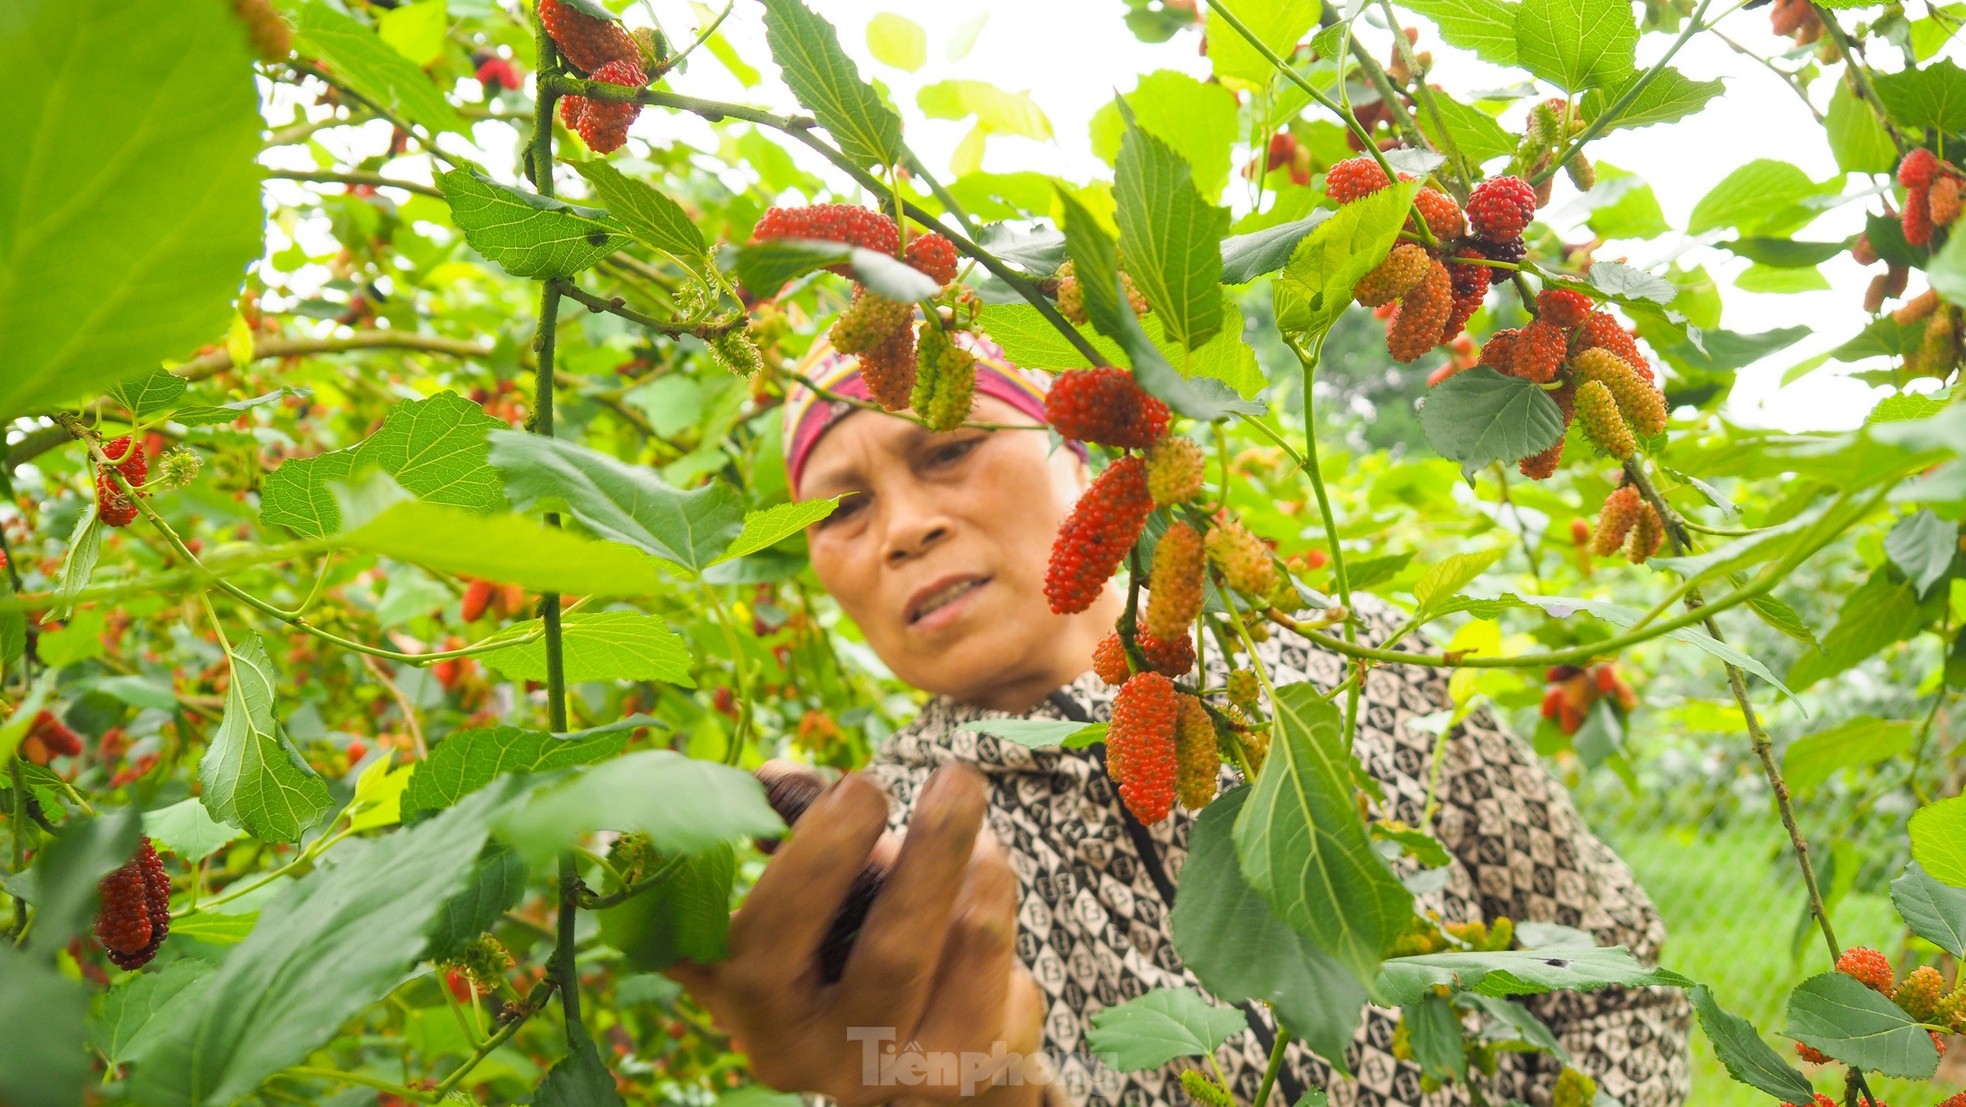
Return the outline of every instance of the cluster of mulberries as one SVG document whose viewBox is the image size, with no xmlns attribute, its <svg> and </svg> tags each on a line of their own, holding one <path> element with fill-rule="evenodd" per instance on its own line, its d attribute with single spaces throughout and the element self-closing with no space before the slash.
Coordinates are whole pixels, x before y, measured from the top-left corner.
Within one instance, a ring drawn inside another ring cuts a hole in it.
<svg viewBox="0 0 1966 1107">
<path fill-rule="evenodd" d="M 1450 196 L 1431 188 L 1421 188 L 1414 199 L 1415 216 L 1408 218 L 1407 231 L 1416 232 L 1415 218 L 1423 222 L 1436 245 L 1433 249 L 1411 242 L 1400 243 L 1353 287 L 1354 299 L 1362 305 L 1377 308 L 1393 305 L 1387 320 L 1387 350 L 1397 361 L 1412 362 L 1435 346 L 1455 339 L 1481 304 L 1489 282 L 1483 268 L 1454 260 L 1477 256 L 1480 252 L 1466 245 L 1470 217 Z M 1343 206 L 1387 188 L 1392 181 L 1372 157 L 1358 157 L 1339 162 L 1328 171 L 1325 182 L 1326 193 Z"/>
<path fill-rule="evenodd" d="M 1075 614 L 1090 607 L 1137 539 L 1154 504 L 1146 485 L 1145 462 L 1137 456 L 1126 456 L 1110 464 L 1087 488 L 1057 532 L 1049 562 L 1045 590 L 1054 614 Z"/>
<path fill-rule="evenodd" d="M 95 482 L 99 516 L 106 526 L 125 527 L 137 517 L 138 509 L 133 496 L 125 493 L 110 474 L 109 469 L 98 468 Z M 136 491 L 148 480 L 148 462 L 142 447 L 134 442 L 130 436 L 122 436 L 107 443 L 102 451 L 111 462 L 111 466 Z"/>
<path fill-rule="evenodd" d="M 53 712 L 43 709 L 35 716 L 19 747 L 21 755 L 31 762 L 44 765 L 57 756 L 80 756 L 84 745 L 80 736 Z"/>
<path fill-rule="evenodd" d="M 615 101 L 571 95 L 561 99 L 560 110 L 563 124 L 580 135 L 584 143 L 597 154 L 610 154 L 625 144 L 630 126 L 639 115 L 640 105 L 631 101 Z M 591 80 L 638 90 L 646 85 L 649 80 L 638 59 L 622 58 L 605 63 L 591 73 Z"/>
<path fill-rule="evenodd" d="M 1075 325 L 1085 325 L 1089 319 L 1085 309 L 1082 285 L 1076 277 L 1073 263 L 1067 260 L 1048 283 L 1053 287 L 1057 307 L 1061 315 Z M 1119 275 L 1122 288 L 1135 316 L 1146 315 L 1152 311 L 1151 305 L 1135 287 L 1129 275 L 1122 270 Z"/>
<path fill-rule="evenodd" d="M 1553 666 L 1546 673 L 1547 688 L 1541 707 L 1542 718 L 1554 721 L 1564 734 L 1575 734 L 1581 727 L 1592 705 L 1608 696 L 1621 712 L 1628 713 L 1636 709 L 1638 702 L 1635 692 L 1619 673 L 1614 663 L 1604 662 L 1586 668 L 1568 665 Z"/>
<path fill-rule="evenodd" d="M 1141 672 L 1128 677 L 1114 698 L 1111 719 L 1106 738 L 1107 769 L 1128 809 L 1143 823 L 1152 824 L 1168 817 L 1177 794 L 1177 733 L 1180 711 L 1179 696 L 1171 680 L 1158 672 Z"/>
<path fill-rule="evenodd" d="M 540 0 L 538 14 L 549 36 L 567 63 L 596 81 L 640 90 L 650 82 L 644 67 L 642 53 L 632 36 L 618 23 L 588 15 L 562 0 Z M 624 145 L 629 127 L 641 110 L 637 104 L 570 95 L 561 100 L 561 121 L 599 155 L 610 153 Z"/>
<path fill-rule="evenodd" d="M 123 969 L 136 969 L 150 961 L 170 931 L 170 880 L 148 836 L 142 836 L 136 856 L 101 879 L 98 888 L 100 904 L 94 928 L 111 961 Z"/>
<path fill-rule="evenodd" d="M 1890 999 L 1911 1018 L 1919 1022 L 1943 1027 L 1952 1034 L 1966 1033 L 1966 978 L 1948 992 L 1944 977 L 1938 969 L 1927 965 L 1914 968 L 1899 981 L 1888 958 L 1878 950 L 1866 947 L 1853 947 L 1843 952 L 1836 963 L 1836 969 Z M 1798 1046 L 1798 1053 L 1806 1060 L 1821 1064 L 1829 1058 L 1805 1046 Z M 1931 1031 L 1931 1040 L 1942 1056 L 1945 1051 L 1945 1038 L 1939 1031 Z"/>
<path fill-rule="evenodd" d="M 1134 641 L 1149 670 L 1171 677 L 1186 676 L 1194 667 L 1196 656 L 1192 638 L 1184 631 L 1178 635 L 1164 639 L 1145 634 L 1137 634 Z M 1123 643 L 1117 631 L 1105 636 L 1094 648 L 1093 669 L 1102 680 L 1113 686 L 1124 684 L 1132 672 Z"/>
<path fill-rule="evenodd" d="M 1962 313 L 1960 308 L 1942 301 L 1934 290 L 1928 289 L 1893 312 L 1891 317 L 1898 325 L 1907 327 L 1922 323 L 1923 327 L 1916 346 L 1908 349 L 1904 355 L 1904 366 L 1911 375 L 1945 379 L 1962 361 Z"/>
<path fill-rule="evenodd" d="M 973 399 L 976 377 L 975 354 L 954 342 L 949 331 L 940 326 L 924 326 L 917 344 L 917 366 L 909 404 L 929 428 L 938 431 L 953 430 L 968 418 Z"/>
<path fill-rule="evenodd" d="M 1481 348 L 1479 364 L 1543 385 L 1557 385 L 1549 393 L 1560 409 L 1566 430 L 1574 418 L 1582 423 L 1591 440 L 1606 453 L 1623 461 L 1636 451 L 1639 438 L 1663 433 L 1668 417 L 1665 399 L 1633 337 L 1609 314 L 1594 310 L 1588 296 L 1571 289 L 1547 288 L 1536 296 L 1537 318 L 1525 327 L 1498 329 Z M 1522 474 L 1542 480 L 1553 474 L 1564 450 L 1561 437 L 1551 448 L 1518 462 Z"/>
<path fill-rule="evenodd" d="M 1915 247 L 1931 245 L 1936 229 L 1948 227 L 1957 220 L 1961 210 L 1962 174 L 1958 168 L 1940 159 L 1930 150 L 1918 147 L 1905 155 L 1897 170 L 1898 183 L 1907 190 L 1902 226 L 1906 241 Z"/>
<path fill-rule="evenodd" d="M 878 211 L 850 204 L 822 204 L 797 207 L 770 207 L 753 227 L 752 243 L 784 238 L 809 239 L 841 243 L 900 258 L 944 286 L 952 282 L 957 275 L 958 255 L 954 244 L 935 231 L 912 234 L 903 250 L 900 227 L 892 217 Z M 849 276 L 851 268 L 843 264 L 831 270 Z"/>
<path fill-rule="evenodd" d="M 1664 523 L 1655 507 L 1641 496 L 1636 486 L 1625 484 L 1611 492 L 1602 506 L 1591 539 L 1591 552 L 1602 557 L 1614 556 L 1623 548 L 1633 564 L 1642 564 L 1656 554 L 1664 539 Z"/>
</svg>

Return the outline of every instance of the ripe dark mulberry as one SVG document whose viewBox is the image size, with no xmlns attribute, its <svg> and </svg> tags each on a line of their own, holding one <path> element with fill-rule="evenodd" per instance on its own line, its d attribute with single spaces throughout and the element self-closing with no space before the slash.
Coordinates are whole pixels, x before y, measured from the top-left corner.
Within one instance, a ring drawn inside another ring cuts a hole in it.
<svg viewBox="0 0 1966 1107">
<path fill-rule="evenodd" d="M 1152 824 L 1165 818 L 1172 809 L 1177 789 L 1176 725 L 1179 712 L 1177 694 L 1169 678 L 1152 672 L 1132 675 L 1114 697 L 1111 723 L 1106 736 L 1107 769 L 1128 809 L 1143 823 Z"/>
<path fill-rule="evenodd" d="M 1161 639 L 1185 635 L 1202 609 L 1205 567 L 1202 535 L 1186 522 L 1176 522 L 1162 537 L 1156 547 L 1149 577 L 1149 594 L 1142 621 L 1144 632 Z"/>
<path fill-rule="evenodd" d="M 1153 504 L 1146 486 L 1145 464 L 1137 455 L 1118 459 L 1099 475 L 1082 495 L 1056 534 L 1044 588 L 1054 614 L 1073 614 L 1089 608 L 1137 539 Z"/>
<path fill-rule="evenodd" d="M 100 906 L 94 929 L 112 962 L 125 969 L 136 969 L 149 962 L 169 933 L 169 878 L 148 836 L 143 836 L 135 856 L 99 881 Z"/>
<path fill-rule="evenodd" d="M 1875 991 L 1888 996 L 1894 991 L 1895 975 L 1888 959 L 1879 951 L 1866 947 L 1854 947 L 1844 951 L 1836 963 L 1837 970 L 1851 976 Z"/>
<path fill-rule="evenodd" d="M 1129 372 L 1115 367 L 1065 371 L 1057 376 L 1047 394 L 1045 404 L 1047 422 L 1064 438 L 1123 448 L 1145 449 L 1163 436 L 1170 415 L 1165 403 L 1141 389 Z"/>
<path fill-rule="evenodd" d="M 905 248 L 904 257 L 909 264 L 925 273 L 942 285 L 946 285 L 955 280 L 958 269 L 959 255 L 953 244 L 939 233 L 929 232 L 911 238 Z"/>
<path fill-rule="evenodd" d="M 1444 265 L 1430 258 L 1426 274 L 1418 284 L 1404 295 L 1388 323 L 1387 340 L 1389 353 L 1397 361 L 1410 362 L 1425 354 L 1440 342 L 1453 306 L 1452 284 Z"/>
<path fill-rule="evenodd" d="M 1338 162 L 1327 172 L 1325 187 L 1327 195 L 1340 204 L 1346 204 L 1381 190 L 1390 184 L 1389 178 L 1376 160 L 1367 155 Z"/>
<path fill-rule="evenodd" d="M 1484 181 L 1472 190 L 1465 212 L 1469 224 L 1477 235 L 1492 242 L 1503 242 L 1520 237 L 1534 218 L 1537 205 L 1535 190 L 1522 179 L 1512 176 L 1504 176 Z"/>
<path fill-rule="evenodd" d="M 589 16 L 561 0 L 540 0 L 538 12 L 549 36 L 567 61 L 582 72 L 594 74 L 610 63 L 623 60 L 639 63 L 641 53 L 630 34 L 618 23 Z"/>
<path fill-rule="evenodd" d="M 754 226 L 752 240 L 758 242 L 779 238 L 803 238 L 840 242 L 895 256 L 899 248 L 899 230 L 893 219 L 878 211 L 847 204 L 823 204 L 794 208 L 772 207 Z"/>
<path fill-rule="evenodd" d="M 1527 247 L 1521 236 L 1498 241 L 1476 238 L 1473 243 L 1487 259 L 1497 262 L 1504 262 L 1512 266 L 1520 264 L 1527 255 Z M 1491 265 L 1488 269 L 1490 284 L 1502 284 L 1508 282 L 1516 270 Z"/>
</svg>

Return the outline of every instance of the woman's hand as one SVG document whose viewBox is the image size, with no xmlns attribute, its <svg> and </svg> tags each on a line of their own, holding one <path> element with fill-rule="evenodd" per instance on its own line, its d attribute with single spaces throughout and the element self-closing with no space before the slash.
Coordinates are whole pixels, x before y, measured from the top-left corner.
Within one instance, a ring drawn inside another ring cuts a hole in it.
<svg viewBox="0 0 1966 1107">
<path fill-rule="evenodd" d="M 849 1107 L 916 1099 L 1023 1107 L 1038 1102 L 1042 1084 L 990 1084 L 999 1071 L 1026 1058 L 1037 1059 L 1044 1011 L 1043 994 L 1013 953 L 1019 888 L 1006 853 L 983 821 L 988 799 L 982 776 L 969 766 L 952 763 L 938 768 L 925 785 L 900 844 L 885 831 L 889 800 L 879 786 L 861 773 L 847 774 L 813 802 L 775 854 L 731 924 L 726 960 L 708 965 L 680 963 L 663 971 L 684 986 L 736 1040 L 760 1081 L 779 1090 L 822 1093 Z M 818 950 L 863 864 L 892 862 L 836 984 L 823 981 Z"/>
</svg>

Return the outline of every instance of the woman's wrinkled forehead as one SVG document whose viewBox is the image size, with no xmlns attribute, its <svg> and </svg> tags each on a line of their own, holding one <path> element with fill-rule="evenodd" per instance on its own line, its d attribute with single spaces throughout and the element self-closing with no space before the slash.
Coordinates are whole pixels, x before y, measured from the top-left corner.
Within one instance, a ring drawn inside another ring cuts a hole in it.
<svg viewBox="0 0 1966 1107">
<path fill-rule="evenodd" d="M 823 341 L 817 342 L 799 368 L 804 379 L 789 391 L 784 406 L 784 445 L 789 484 L 794 497 L 798 496 L 802 475 L 817 443 L 838 423 L 862 408 L 871 395 L 855 357 L 839 354 Z M 955 341 L 977 355 L 976 395 L 997 398 L 1036 423 L 1044 423 L 1044 395 L 1049 382 L 1048 375 L 1026 371 L 1010 363 L 999 346 L 980 336 L 958 331 Z M 1068 445 L 1083 458 L 1086 447 L 1073 441 Z"/>
</svg>

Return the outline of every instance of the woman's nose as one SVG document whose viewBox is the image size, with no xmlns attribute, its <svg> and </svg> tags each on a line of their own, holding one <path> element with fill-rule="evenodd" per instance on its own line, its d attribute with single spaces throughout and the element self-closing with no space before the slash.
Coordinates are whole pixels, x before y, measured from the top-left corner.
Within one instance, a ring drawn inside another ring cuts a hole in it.
<svg viewBox="0 0 1966 1107">
<path fill-rule="evenodd" d="M 950 529 L 944 524 L 936 522 L 910 526 L 904 524 L 891 531 L 887 559 L 890 564 L 898 564 L 924 553 L 948 535 Z"/>
</svg>

